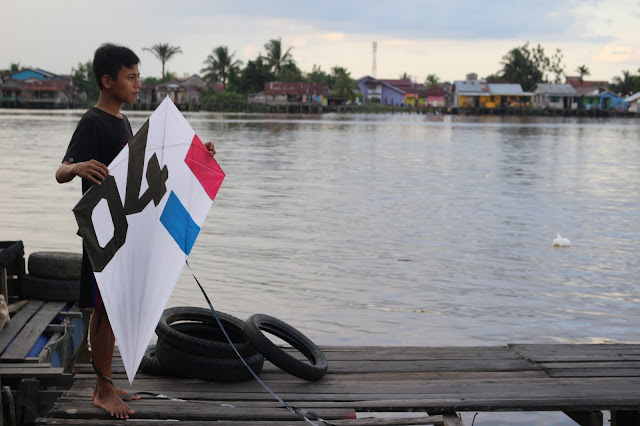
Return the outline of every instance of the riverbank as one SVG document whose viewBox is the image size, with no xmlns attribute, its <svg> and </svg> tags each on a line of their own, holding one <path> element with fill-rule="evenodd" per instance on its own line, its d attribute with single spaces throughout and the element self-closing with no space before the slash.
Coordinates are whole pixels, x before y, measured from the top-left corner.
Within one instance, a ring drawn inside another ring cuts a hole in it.
<svg viewBox="0 0 640 426">
<path fill-rule="evenodd" d="M 176 104 L 180 111 L 189 112 L 249 113 L 266 114 L 317 114 L 329 113 L 362 114 L 408 114 L 441 115 L 494 116 L 586 117 L 601 118 L 640 118 L 640 113 L 628 111 L 587 109 L 582 109 L 522 108 L 491 108 L 469 107 L 460 108 L 448 107 L 383 105 L 321 105 L 314 103 L 259 104 L 251 103 L 234 103 L 230 104 L 199 105 L 193 104 Z M 122 108 L 125 110 L 142 111 L 153 111 L 157 105 L 153 104 L 136 104 Z M 0 109 L 36 109 L 40 110 L 57 109 L 44 106 L 24 106 L 3 104 Z"/>
</svg>

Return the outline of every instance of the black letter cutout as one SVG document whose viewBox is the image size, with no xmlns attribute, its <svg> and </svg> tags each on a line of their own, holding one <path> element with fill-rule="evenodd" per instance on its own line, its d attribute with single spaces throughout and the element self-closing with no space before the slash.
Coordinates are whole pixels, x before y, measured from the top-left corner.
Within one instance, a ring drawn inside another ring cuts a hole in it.
<svg viewBox="0 0 640 426">
<path fill-rule="evenodd" d="M 104 268 L 114 256 L 117 251 L 124 245 L 128 228 L 128 224 L 123 206 L 121 204 L 120 198 L 115 178 L 110 175 L 104 179 L 100 185 L 94 185 L 85 194 L 77 205 L 73 209 L 79 228 L 79 233 L 83 238 L 85 247 L 91 261 L 94 272 L 101 272 Z M 102 199 L 106 200 L 109 208 L 114 230 L 111 240 L 102 248 L 99 243 L 92 219 L 93 210 Z"/>
<path fill-rule="evenodd" d="M 146 178 L 148 187 L 142 196 L 140 196 L 140 191 L 142 180 L 142 174 L 145 154 L 146 150 L 149 121 L 146 122 L 129 144 L 129 154 L 127 183 L 124 207 L 124 211 L 126 215 L 133 214 L 140 212 L 153 200 L 156 207 L 166 192 L 166 182 L 168 178 L 168 170 L 166 165 L 161 169 L 156 155 L 154 152 L 147 165 Z"/>
</svg>

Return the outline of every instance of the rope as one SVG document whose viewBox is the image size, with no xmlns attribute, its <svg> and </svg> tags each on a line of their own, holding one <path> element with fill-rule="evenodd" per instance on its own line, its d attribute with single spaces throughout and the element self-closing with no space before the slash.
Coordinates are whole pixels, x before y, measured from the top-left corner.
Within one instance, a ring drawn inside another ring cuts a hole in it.
<svg viewBox="0 0 640 426">
<path fill-rule="evenodd" d="M 288 404 L 270 389 L 258 376 L 239 353 L 225 329 L 207 294 L 195 275 L 187 260 L 185 258 L 185 263 L 204 296 L 215 319 L 227 340 L 237 355 L 245 366 L 260 385 L 279 402 L 282 406 L 312 425 L 319 426 L 304 415 L 306 414 L 318 421 L 330 426 L 334 425 L 319 417 L 315 412 L 294 407 Z"/>
</svg>

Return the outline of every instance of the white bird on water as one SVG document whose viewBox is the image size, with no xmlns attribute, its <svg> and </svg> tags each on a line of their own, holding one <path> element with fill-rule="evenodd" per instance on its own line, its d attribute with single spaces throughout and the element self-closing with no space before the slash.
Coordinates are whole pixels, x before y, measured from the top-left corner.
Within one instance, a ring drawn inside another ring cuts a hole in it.
<svg viewBox="0 0 640 426">
<path fill-rule="evenodd" d="M 571 243 L 569 239 L 561 237 L 558 233 L 557 236 L 553 241 L 553 246 L 556 247 L 567 247 L 571 246 Z"/>
</svg>

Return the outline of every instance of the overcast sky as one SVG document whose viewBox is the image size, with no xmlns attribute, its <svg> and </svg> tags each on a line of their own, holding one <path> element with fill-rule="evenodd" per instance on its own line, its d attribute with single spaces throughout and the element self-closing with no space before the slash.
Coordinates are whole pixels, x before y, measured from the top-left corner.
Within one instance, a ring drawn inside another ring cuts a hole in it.
<svg viewBox="0 0 640 426">
<path fill-rule="evenodd" d="M 609 81 L 626 69 L 637 75 L 640 66 L 640 0 L 388 0 L 261 1 L 253 0 L 156 0 L 152 1 L 114 0 L 95 2 L 85 0 L 27 1 L 1 0 L 0 51 L 0 69 L 9 68 L 11 63 L 40 68 L 59 74 L 69 74 L 78 63 L 91 60 L 96 47 L 107 41 L 125 45 L 135 50 L 141 60 L 141 74 L 160 78 L 161 66 L 158 60 L 143 48 L 162 42 L 181 47 L 183 52 L 167 62 L 167 69 L 179 75 L 200 73 L 205 59 L 216 46 L 225 45 L 244 63 L 264 52 L 264 44 L 270 39 L 281 37 L 284 48 L 293 47 L 293 57 L 303 72 L 311 71 L 314 63 L 326 71 L 337 65 L 346 67 L 355 79 L 372 73 L 372 41 L 377 41 L 377 78 L 397 78 L 405 72 L 421 83 L 432 73 L 447 81 L 462 80 L 469 71 L 484 77 L 501 69 L 500 59 L 511 49 L 529 42 L 542 45 L 549 56 L 559 47 L 563 53 L 566 74 L 575 76 L 577 66 L 586 65 L 592 74 L 587 79 Z"/>
</svg>

